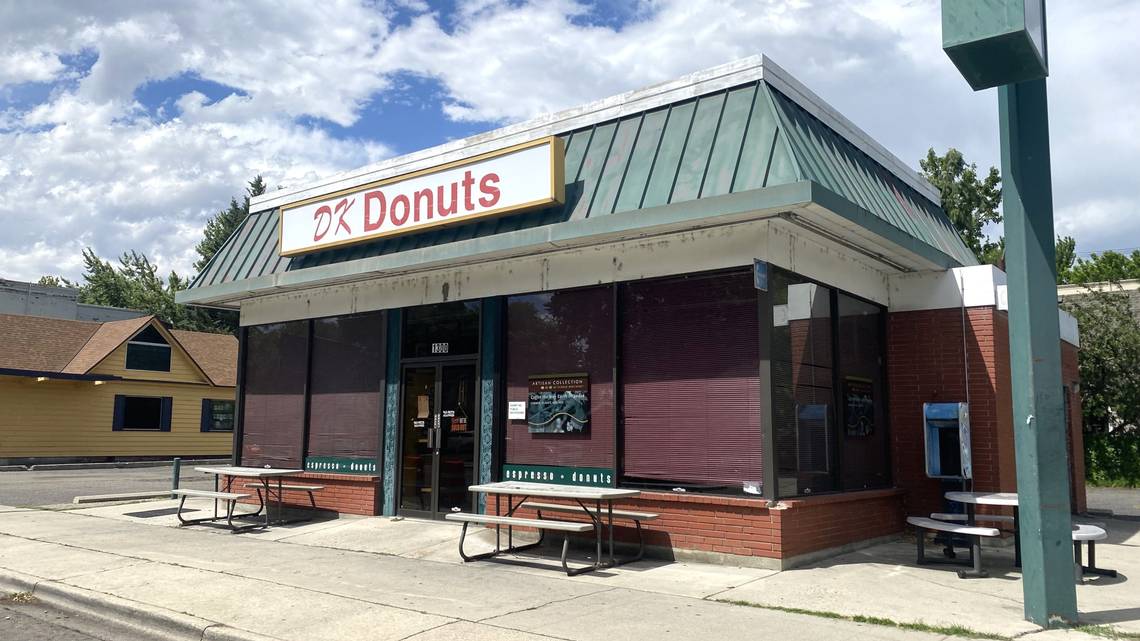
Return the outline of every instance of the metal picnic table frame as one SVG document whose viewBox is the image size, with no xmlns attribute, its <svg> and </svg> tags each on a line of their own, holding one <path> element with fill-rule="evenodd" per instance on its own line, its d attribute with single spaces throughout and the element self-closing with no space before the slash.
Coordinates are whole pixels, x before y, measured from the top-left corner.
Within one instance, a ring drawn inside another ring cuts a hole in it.
<svg viewBox="0 0 1140 641">
<path fill-rule="evenodd" d="M 283 520 L 283 497 L 282 480 L 287 477 L 295 476 L 305 473 L 302 469 L 264 468 L 240 466 L 204 466 L 194 468 L 196 471 L 214 475 L 215 492 L 219 487 L 219 477 L 226 476 L 225 491 L 230 493 L 234 479 L 238 478 L 258 480 L 265 491 L 264 500 L 260 501 L 258 510 L 250 514 L 239 515 L 247 518 L 258 516 L 264 511 L 264 522 L 238 527 L 230 526 L 235 532 L 258 528 L 267 528 L 272 524 L 283 524 L 291 522 Z M 273 502 L 273 487 L 269 481 L 276 478 L 277 516 L 276 522 L 271 519 L 271 508 L 269 504 Z M 214 519 L 199 519 L 191 522 L 217 521 L 221 518 L 218 514 L 218 499 L 214 499 Z"/>
<path fill-rule="evenodd" d="M 473 493 L 482 493 L 495 496 L 495 514 L 501 514 L 501 497 L 506 496 L 508 506 L 507 517 L 513 516 L 516 510 L 532 498 L 572 499 L 595 526 L 595 559 L 593 565 L 572 569 L 566 568 L 567 574 L 572 576 L 601 569 L 618 566 L 638 559 L 617 559 L 614 553 L 613 500 L 640 496 L 640 490 L 602 487 L 561 485 L 518 481 L 502 481 L 471 486 L 467 489 Z M 507 524 L 507 551 L 516 552 L 534 548 L 542 544 L 544 535 L 541 531 L 538 542 L 514 548 L 513 543 L 513 527 Z M 492 557 L 502 553 L 501 540 L 502 524 L 495 524 L 496 542 L 494 552 L 470 557 L 471 559 Z M 608 559 L 603 560 L 603 527 L 608 535 Z M 587 502 L 593 502 L 593 511 L 587 506 Z M 517 495 L 522 497 L 517 503 L 513 500 Z M 606 502 L 606 510 L 602 509 L 602 502 Z M 565 567 L 565 548 L 563 554 L 563 564 Z"/>
<path fill-rule="evenodd" d="M 1013 507 L 1013 527 L 1015 560 L 1014 567 L 1021 567 L 1021 554 L 1019 508 L 1018 494 L 1009 492 L 980 492 L 950 491 L 945 493 L 945 499 L 960 503 L 966 507 L 967 523 L 971 527 L 976 525 L 976 505 L 985 505 L 1007 507 Z"/>
</svg>

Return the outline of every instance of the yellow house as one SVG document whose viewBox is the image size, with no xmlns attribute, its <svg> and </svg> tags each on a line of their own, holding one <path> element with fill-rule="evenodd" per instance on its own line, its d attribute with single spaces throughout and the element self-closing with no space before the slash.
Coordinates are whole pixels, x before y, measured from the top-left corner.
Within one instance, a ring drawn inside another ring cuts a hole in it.
<svg viewBox="0 0 1140 641">
<path fill-rule="evenodd" d="M 100 323 L 29 316 L 0 314 L 0 465 L 38 462 L 136 460 L 152 458 L 228 456 L 232 449 L 238 345 L 234 336 L 167 329 L 152 316 Z"/>
</svg>

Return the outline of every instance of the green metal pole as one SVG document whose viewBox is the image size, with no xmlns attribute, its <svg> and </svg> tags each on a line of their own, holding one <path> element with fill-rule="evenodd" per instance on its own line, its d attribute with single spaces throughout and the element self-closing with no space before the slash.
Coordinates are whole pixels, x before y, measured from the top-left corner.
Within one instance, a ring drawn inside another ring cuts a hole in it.
<svg viewBox="0 0 1140 641">
<path fill-rule="evenodd" d="M 999 87 L 999 102 L 1008 293 L 1011 373 L 1025 616 L 1028 620 L 1048 628 L 1077 622 L 1071 537 L 1069 470 L 1063 409 L 1049 142 L 1046 81 L 1042 79 Z"/>
</svg>

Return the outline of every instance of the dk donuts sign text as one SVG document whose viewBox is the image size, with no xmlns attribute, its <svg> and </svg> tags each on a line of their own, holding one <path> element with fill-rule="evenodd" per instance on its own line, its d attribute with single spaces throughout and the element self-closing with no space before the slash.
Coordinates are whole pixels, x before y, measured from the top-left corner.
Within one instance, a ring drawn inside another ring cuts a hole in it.
<svg viewBox="0 0 1140 641">
<path fill-rule="evenodd" d="M 440 166 L 430 168 L 282 206 L 280 220 L 280 254 L 290 256 L 445 225 L 462 223 L 486 217 L 564 202 L 564 144 L 558 137 L 549 137 Z"/>
</svg>

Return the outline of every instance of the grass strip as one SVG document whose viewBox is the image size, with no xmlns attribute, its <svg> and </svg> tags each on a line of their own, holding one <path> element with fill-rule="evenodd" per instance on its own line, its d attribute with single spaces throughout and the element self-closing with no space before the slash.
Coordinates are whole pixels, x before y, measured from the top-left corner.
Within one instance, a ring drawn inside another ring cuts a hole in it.
<svg viewBox="0 0 1140 641">
<path fill-rule="evenodd" d="M 1140 634 L 1120 631 L 1111 626 L 1105 625 L 1080 624 L 1072 628 L 1092 635 L 1115 640 L 1133 640 L 1140 639 Z"/>
<path fill-rule="evenodd" d="M 716 599 L 716 601 L 730 604 L 779 611 L 788 613 L 806 615 L 902 629 L 951 636 L 978 639 L 991 639 L 997 641 L 1008 641 L 1011 637 L 975 630 L 959 625 L 944 626 L 940 625 L 933 625 L 921 622 L 899 622 L 888 618 L 862 615 L 846 615 L 829 611 L 770 605 L 765 605 L 739 600 Z"/>
</svg>

